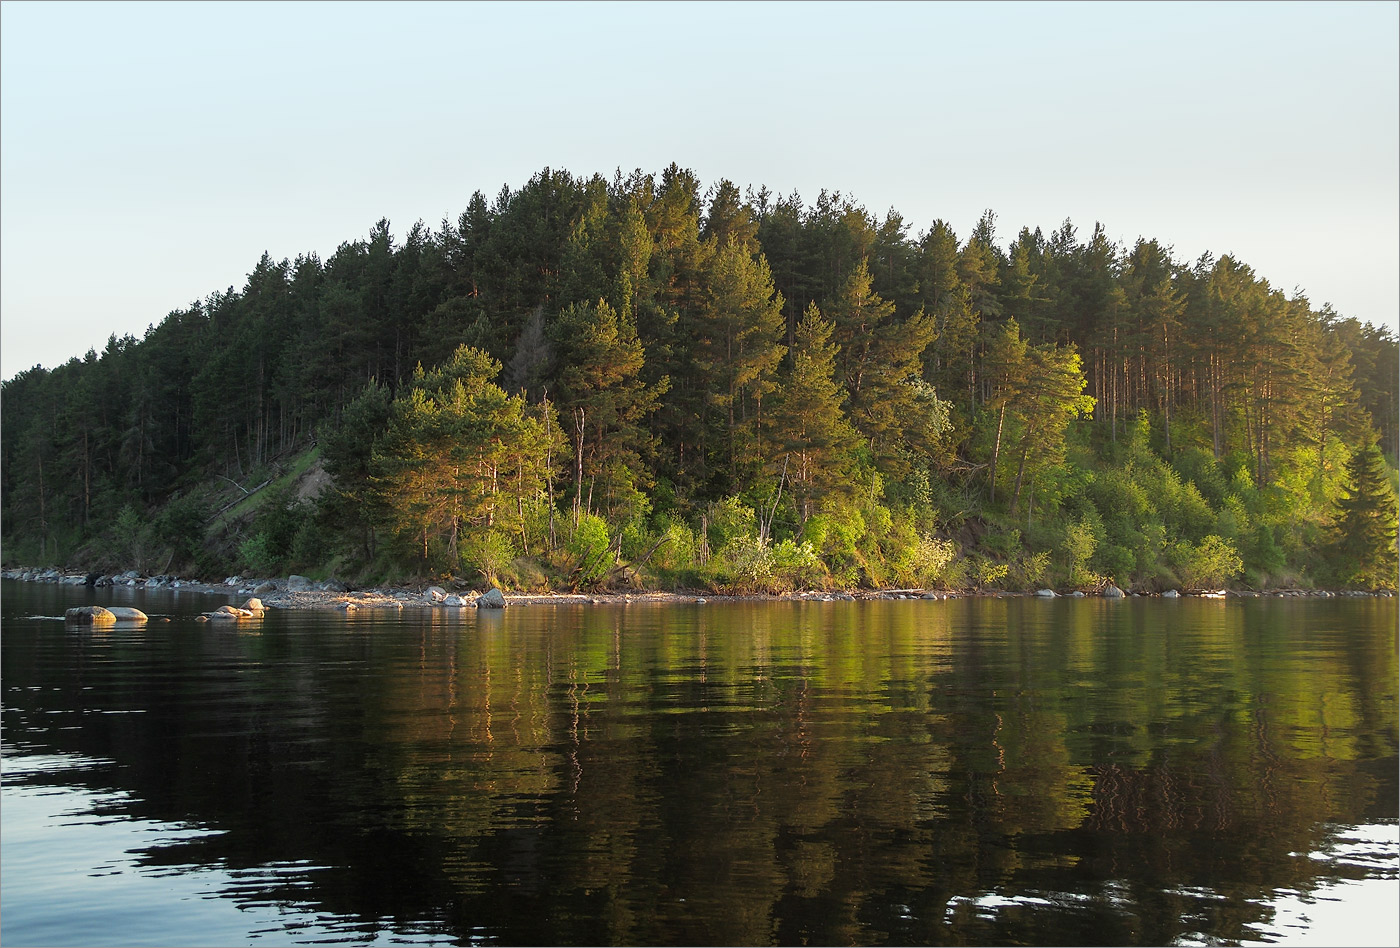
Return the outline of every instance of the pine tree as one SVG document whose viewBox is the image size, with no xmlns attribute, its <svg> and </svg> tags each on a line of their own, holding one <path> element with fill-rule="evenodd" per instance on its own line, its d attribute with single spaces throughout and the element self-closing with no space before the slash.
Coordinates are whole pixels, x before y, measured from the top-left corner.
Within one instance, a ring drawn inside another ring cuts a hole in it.
<svg viewBox="0 0 1400 948">
<path fill-rule="evenodd" d="M 564 420 L 572 432 L 575 452 L 575 516 L 592 511 L 595 498 L 601 499 L 608 513 L 633 502 L 636 486 L 648 484 L 650 467 L 643 461 L 652 451 L 652 440 L 642 425 L 670 384 L 666 377 L 651 385 L 644 381 L 645 352 L 633 321 L 621 318 L 605 300 L 568 306 L 555 321 L 553 336 L 559 361 L 557 397 Z"/>
<path fill-rule="evenodd" d="M 776 372 L 786 348 L 781 342 L 784 328 L 781 297 L 774 289 L 771 272 L 762 255 L 753 256 L 745 246 L 728 238 L 714 248 L 707 267 L 709 290 L 706 304 L 692 324 L 694 364 L 702 373 L 708 387 L 707 400 L 712 426 L 722 432 L 723 446 L 715 445 L 716 464 L 737 480 L 739 471 L 759 457 L 756 433 L 765 397 L 774 390 Z"/>
<path fill-rule="evenodd" d="M 847 452 L 855 445 L 858 436 L 840 409 L 845 393 L 834 378 L 837 347 L 830 341 L 834 325 L 822 316 L 815 305 L 810 303 L 796 329 L 792 354 L 792 368 L 777 395 L 768 422 L 772 444 L 771 463 L 774 474 L 785 471 L 800 523 L 804 523 L 815 511 L 818 500 L 826 496 L 843 493 L 848 481 L 843 475 Z"/>
</svg>

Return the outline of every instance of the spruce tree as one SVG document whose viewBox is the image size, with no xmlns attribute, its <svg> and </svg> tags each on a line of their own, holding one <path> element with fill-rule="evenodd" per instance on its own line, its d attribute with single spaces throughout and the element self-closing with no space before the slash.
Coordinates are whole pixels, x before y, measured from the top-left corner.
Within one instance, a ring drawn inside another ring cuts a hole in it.
<svg viewBox="0 0 1400 948">
<path fill-rule="evenodd" d="M 1367 588 L 1395 588 L 1397 584 L 1397 498 L 1389 478 L 1385 460 L 1378 446 L 1373 442 L 1354 452 L 1348 466 L 1350 491 L 1339 500 L 1334 548 L 1339 574 L 1345 581 Z"/>
</svg>

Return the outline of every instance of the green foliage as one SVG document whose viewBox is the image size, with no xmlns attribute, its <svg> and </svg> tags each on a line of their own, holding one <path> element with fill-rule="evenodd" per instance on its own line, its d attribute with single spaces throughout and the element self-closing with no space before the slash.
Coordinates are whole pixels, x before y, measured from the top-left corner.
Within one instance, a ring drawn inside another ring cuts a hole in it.
<svg viewBox="0 0 1400 948">
<path fill-rule="evenodd" d="M 709 565 L 710 572 L 719 588 L 738 593 L 752 593 L 769 591 L 773 579 L 771 550 L 754 535 L 740 534 L 732 537 L 718 552 Z"/>
<path fill-rule="evenodd" d="M 909 550 L 905 559 L 896 565 L 896 574 L 901 584 L 923 588 L 935 587 L 944 583 L 950 574 L 950 569 L 957 556 L 957 546 L 952 541 L 926 535 L 918 537 L 917 541 Z"/>
<path fill-rule="evenodd" d="M 1337 504 L 1338 514 L 1333 530 L 1334 538 L 1332 546 L 1338 570 L 1345 580 L 1369 588 L 1395 588 L 1397 581 L 1397 501 L 1392 476 L 1378 447 L 1374 442 L 1356 451 L 1348 465 L 1349 491 Z"/>
<path fill-rule="evenodd" d="M 595 585 L 606 577 L 615 564 L 616 558 L 607 523 L 599 516 L 584 513 L 569 537 L 565 548 L 571 560 L 570 578 L 573 588 L 587 587 Z"/>
<path fill-rule="evenodd" d="M 787 539 L 815 550 L 828 576 L 797 566 L 745 582 L 870 584 L 929 582 L 1011 585 L 1105 577 L 1153 588 L 1199 575 L 1228 576 L 1230 563 L 1202 563 L 1212 535 L 1238 552 L 1249 583 L 1326 580 L 1368 586 L 1394 584 L 1394 547 L 1386 529 L 1385 461 L 1400 449 L 1395 335 L 1282 293 L 1231 256 L 1180 263 L 1156 240 L 1118 248 L 1100 225 L 1082 240 L 1071 224 L 999 245 L 990 212 L 962 242 L 942 220 L 914 238 L 894 211 L 881 221 L 847 196 L 824 191 L 813 204 L 759 190 L 746 198 L 727 180 L 706 191 L 694 173 L 674 164 L 660 173 L 582 177 L 549 168 L 491 201 L 478 192 L 458 218 L 395 237 L 384 220 L 325 259 L 258 260 L 245 283 L 170 314 L 141 339 L 123 337 L 53 370 L 35 368 L 5 382 L 0 400 L 0 513 L 6 558 L 121 559 L 156 569 L 216 568 L 231 551 L 228 531 L 257 511 L 236 554 L 269 570 L 347 561 L 379 575 L 436 576 L 469 567 L 560 581 L 574 522 L 601 513 L 613 555 L 635 560 L 661 539 L 653 566 L 677 581 L 743 536 L 771 558 Z M 313 512 L 252 498 L 206 525 L 212 483 L 254 486 L 318 444 L 332 484 Z M 930 536 L 957 536 L 966 556 L 937 568 Z M 1374 473 L 1351 469 L 1374 439 L 1382 457 Z M 701 525 L 688 543 L 676 524 Z"/>
<path fill-rule="evenodd" d="M 431 371 L 415 370 L 413 384 L 391 403 L 387 430 L 376 442 L 370 459 L 369 484 L 381 523 L 404 544 L 414 540 L 425 565 L 454 568 L 461 558 L 460 540 L 464 529 L 501 527 L 527 538 L 527 511 L 546 490 L 548 457 L 563 444 L 551 433 L 559 430 L 548 403 L 533 409 L 517 396 L 509 396 L 491 382 L 501 365 L 481 351 L 462 346 L 448 363 Z"/>
<path fill-rule="evenodd" d="M 464 569 L 480 575 L 488 586 L 501 586 L 501 574 L 510 568 L 518 553 L 510 535 L 499 529 L 471 530 L 463 537 L 461 545 L 461 564 Z"/>
<path fill-rule="evenodd" d="M 816 551 L 810 544 L 797 542 L 789 537 L 773 546 L 770 555 L 770 567 L 774 581 L 787 589 L 807 589 L 822 588 L 828 575 L 825 566 Z"/>
<path fill-rule="evenodd" d="M 122 558 L 121 562 L 143 572 L 150 568 L 149 563 L 153 550 L 154 528 L 147 518 L 134 507 L 128 504 L 119 511 L 113 522 L 113 552 Z"/>
<path fill-rule="evenodd" d="M 1129 547 L 1118 544 L 1107 544 L 1099 548 L 1095 563 L 1106 579 L 1121 587 L 1130 587 L 1134 585 L 1133 578 L 1137 570 L 1137 558 Z"/>
<path fill-rule="evenodd" d="M 192 496 L 187 495 L 165 505 L 154 521 L 154 538 L 157 544 L 168 549 L 167 563 L 178 567 L 195 563 L 202 548 L 207 508 L 203 502 Z"/>
<path fill-rule="evenodd" d="M 968 578 L 974 587 L 980 589 L 1000 587 L 1009 577 L 1010 569 L 1007 564 L 977 556 L 969 557 L 968 566 Z"/>
<path fill-rule="evenodd" d="M 1079 521 L 1069 523 L 1065 529 L 1063 548 L 1067 557 L 1069 584 L 1075 586 L 1091 585 L 1099 578 L 1087 570 L 1087 566 L 1099 544 L 1100 526 L 1086 518 Z"/>
<path fill-rule="evenodd" d="M 239 548 L 239 555 L 243 564 L 256 575 L 266 576 L 275 575 L 281 564 L 284 554 L 279 550 L 273 537 L 268 532 L 259 532 L 241 541 Z"/>
<path fill-rule="evenodd" d="M 786 539 L 775 545 L 770 545 L 751 535 L 737 535 L 718 553 L 710 565 L 710 574 L 716 586 L 731 593 L 781 593 L 799 589 L 823 588 L 827 578 L 827 571 L 817 551 L 808 543 Z"/>
<path fill-rule="evenodd" d="M 1235 548 L 1229 541 L 1213 534 L 1205 537 L 1196 545 L 1182 540 L 1172 546 L 1170 556 L 1182 583 L 1188 589 L 1214 589 L 1223 586 L 1243 571 L 1243 562 Z"/>
<path fill-rule="evenodd" d="M 754 511 L 737 496 L 730 496 L 711 504 L 706 513 L 705 520 L 706 524 L 705 535 L 709 550 L 718 553 L 724 550 L 738 537 L 757 539 L 757 520 Z"/>
<path fill-rule="evenodd" d="M 675 573 L 694 569 L 700 565 L 699 543 L 694 532 L 684 524 L 670 524 L 664 532 L 664 541 L 657 549 L 650 562 L 654 568 Z"/>
</svg>

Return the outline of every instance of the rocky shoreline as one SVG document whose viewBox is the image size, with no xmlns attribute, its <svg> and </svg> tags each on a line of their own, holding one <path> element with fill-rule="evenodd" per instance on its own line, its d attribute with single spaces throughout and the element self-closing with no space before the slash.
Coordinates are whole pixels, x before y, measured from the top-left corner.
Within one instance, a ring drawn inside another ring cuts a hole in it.
<svg viewBox="0 0 1400 948">
<path fill-rule="evenodd" d="M 1114 598 L 1314 598 L 1394 596 L 1390 591 L 1280 589 L 1260 592 L 1249 590 L 1168 591 L 1161 593 L 1124 592 L 1113 585 L 1090 595 L 1078 590 L 1062 594 L 1048 588 L 1029 593 L 903 589 L 896 590 L 806 591 L 777 594 L 736 595 L 694 591 L 671 591 L 504 593 L 496 590 L 451 592 L 438 585 L 376 587 L 356 590 L 337 580 L 315 581 L 303 576 L 276 578 L 229 577 L 223 583 L 209 583 L 168 575 L 148 576 L 133 570 L 117 574 L 73 573 L 54 568 L 15 568 L 0 573 L 6 579 L 54 584 L 175 590 L 219 595 L 257 597 L 267 609 L 401 609 L 406 607 L 457 608 L 504 608 L 508 606 L 649 603 L 669 604 L 744 601 L 940 600 L 971 597 L 992 598 L 1080 598 L 1091 597 Z"/>
</svg>

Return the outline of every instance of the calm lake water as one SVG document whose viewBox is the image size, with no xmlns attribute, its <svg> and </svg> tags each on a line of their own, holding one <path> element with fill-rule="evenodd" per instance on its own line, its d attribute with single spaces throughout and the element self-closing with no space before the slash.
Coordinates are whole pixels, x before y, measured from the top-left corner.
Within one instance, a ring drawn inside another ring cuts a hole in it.
<svg viewBox="0 0 1400 948">
<path fill-rule="evenodd" d="M 1400 939 L 1400 831 L 1397 827 L 1397 610 L 1395 600 L 1002 600 L 514 607 L 502 614 L 277 612 L 243 630 L 192 621 L 217 597 L 5 583 L 3 587 L 3 788 L 0 809 L 0 941 L 7 945 L 465 944 L 1190 944 L 1259 943 L 1396 944 Z M 173 621 L 129 629 L 75 631 L 48 617 L 85 602 L 132 604 Z"/>
</svg>

